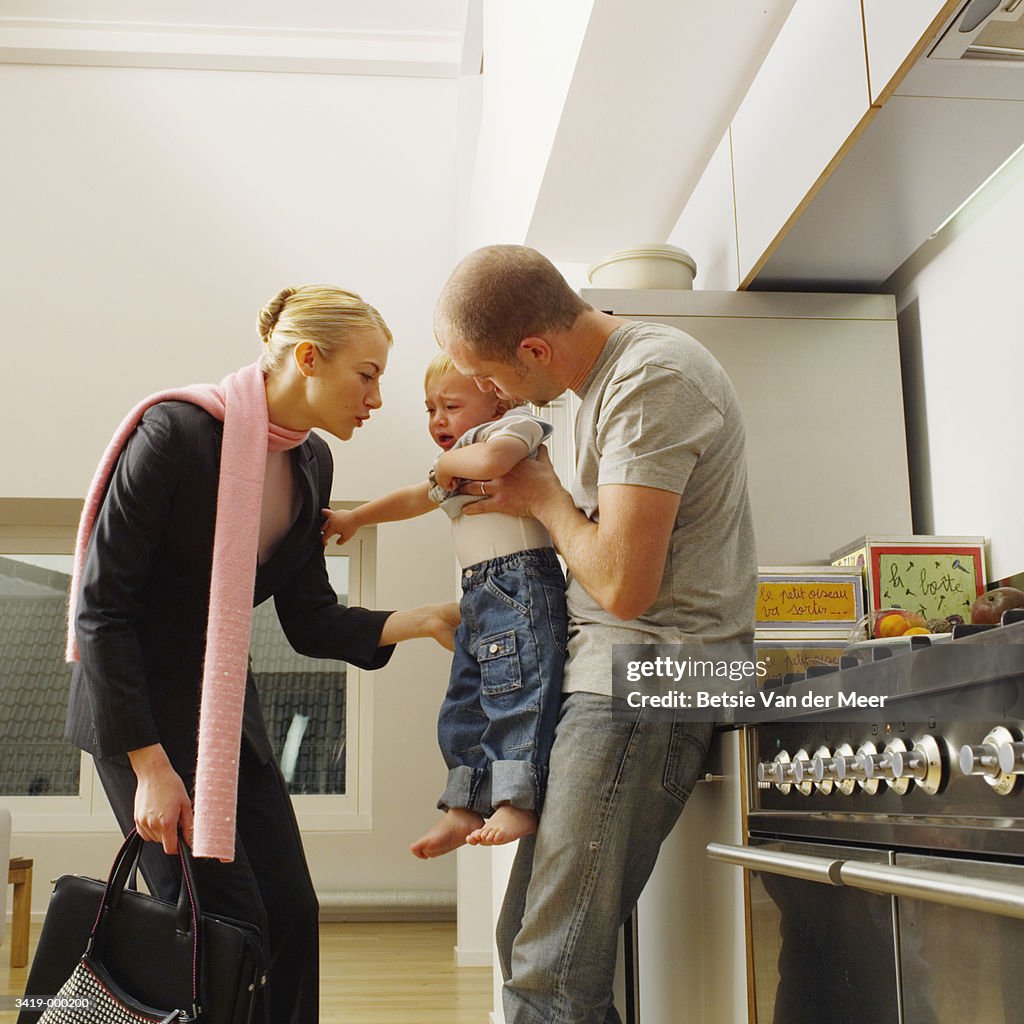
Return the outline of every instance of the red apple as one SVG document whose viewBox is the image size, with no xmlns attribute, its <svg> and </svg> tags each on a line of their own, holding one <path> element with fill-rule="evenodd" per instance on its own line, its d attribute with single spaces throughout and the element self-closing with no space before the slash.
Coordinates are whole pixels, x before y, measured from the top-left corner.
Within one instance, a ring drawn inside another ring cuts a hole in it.
<svg viewBox="0 0 1024 1024">
<path fill-rule="evenodd" d="M 970 609 L 970 620 L 972 624 L 990 624 L 999 623 L 1003 612 L 1009 609 L 1024 607 L 1024 591 L 1013 587 L 999 587 L 984 593 L 975 600 Z"/>
</svg>

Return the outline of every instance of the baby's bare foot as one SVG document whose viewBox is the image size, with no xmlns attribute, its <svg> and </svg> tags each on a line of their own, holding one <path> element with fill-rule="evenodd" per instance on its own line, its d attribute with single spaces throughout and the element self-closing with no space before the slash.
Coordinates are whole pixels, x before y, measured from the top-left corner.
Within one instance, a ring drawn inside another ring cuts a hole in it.
<svg viewBox="0 0 1024 1024">
<path fill-rule="evenodd" d="M 482 816 L 475 812 L 462 808 L 450 808 L 439 822 L 423 836 L 411 845 L 411 852 L 420 859 L 427 859 L 447 854 L 465 843 L 469 834 L 480 828 L 484 824 Z"/>
<path fill-rule="evenodd" d="M 535 811 L 518 808 L 510 805 L 501 805 L 483 825 L 470 833 L 466 838 L 466 842 L 471 845 L 497 846 L 512 842 L 536 832 L 539 818 Z"/>
</svg>

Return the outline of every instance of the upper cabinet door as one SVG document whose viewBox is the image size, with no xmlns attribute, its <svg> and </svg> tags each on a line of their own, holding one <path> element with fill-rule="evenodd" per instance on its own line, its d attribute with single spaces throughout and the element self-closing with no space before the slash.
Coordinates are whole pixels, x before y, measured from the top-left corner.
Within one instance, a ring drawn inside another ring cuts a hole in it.
<svg viewBox="0 0 1024 1024">
<path fill-rule="evenodd" d="M 798 0 L 732 122 L 732 131 L 740 278 L 747 281 L 806 205 L 833 159 L 842 153 L 847 141 L 870 109 L 861 0 Z"/>
<path fill-rule="evenodd" d="M 863 9 L 872 103 L 877 104 L 884 100 L 944 23 L 964 0 L 863 0 Z"/>
</svg>

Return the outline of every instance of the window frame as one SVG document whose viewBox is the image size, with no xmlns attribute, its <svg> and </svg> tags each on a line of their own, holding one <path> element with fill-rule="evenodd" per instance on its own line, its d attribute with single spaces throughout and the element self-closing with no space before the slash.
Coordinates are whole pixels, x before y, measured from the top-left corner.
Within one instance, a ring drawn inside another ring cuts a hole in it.
<svg viewBox="0 0 1024 1024">
<path fill-rule="evenodd" d="M 291 796 L 301 832 L 364 832 L 372 830 L 373 690 L 371 674 L 349 664 L 346 673 L 346 794 L 298 794 Z M 79 795 L 0 795 L 0 803 L 11 811 L 18 831 L 44 834 L 108 832 L 118 827 L 89 754 L 81 752 Z M 72 555 L 83 502 L 70 499 L 0 499 L 0 555 Z M 361 528 L 345 546 L 330 544 L 324 553 L 328 558 L 348 556 L 348 601 L 354 605 L 375 608 L 377 535 L 376 527 Z M 332 502 L 332 507 L 354 507 L 358 503 Z"/>
</svg>

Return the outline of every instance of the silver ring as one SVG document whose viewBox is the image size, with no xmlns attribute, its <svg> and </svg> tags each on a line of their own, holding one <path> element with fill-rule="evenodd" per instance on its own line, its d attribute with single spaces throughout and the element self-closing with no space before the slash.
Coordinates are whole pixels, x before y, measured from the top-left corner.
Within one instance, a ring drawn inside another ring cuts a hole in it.
<svg viewBox="0 0 1024 1024">
<path fill-rule="evenodd" d="M 481 494 L 483 496 L 488 496 L 484 482 L 480 480 Z"/>
</svg>

